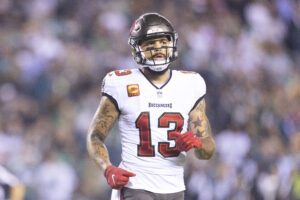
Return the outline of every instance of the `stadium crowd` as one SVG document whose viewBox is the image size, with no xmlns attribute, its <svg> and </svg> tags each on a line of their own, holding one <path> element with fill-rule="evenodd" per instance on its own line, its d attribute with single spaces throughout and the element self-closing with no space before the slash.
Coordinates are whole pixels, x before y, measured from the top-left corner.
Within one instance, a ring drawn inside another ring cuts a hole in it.
<svg viewBox="0 0 300 200">
<path fill-rule="evenodd" d="M 224 199 L 241 200 L 259 199 L 268 200 L 300 199 L 300 0 L 155 0 L 151 1 L 127 0 L 21 0 L 0 0 L 0 165 L 4 166 L 16 175 L 24 184 L 26 188 L 25 200 L 61 200 L 76 199 L 80 200 L 109 199 L 110 190 L 102 174 L 89 157 L 86 150 L 86 137 L 87 129 L 100 99 L 101 80 L 107 72 L 117 69 L 124 69 L 137 67 L 131 55 L 127 41 L 131 24 L 136 17 L 146 12 L 158 12 L 170 19 L 179 34 L 179 49 L 180 57 L 173 66 L 175 69 L 197 71 L 203 76 L 207 84 L 207 112 L 216 141 L 216 153 L 210 161 L 200 161 L 190 154 L 186 166 L 186 200 L 220 200 Z M 106 140 L 113 164 L 118 164 L 120 157 L 120 140 L 115 126 L 112 133 Z"/>
</svg>

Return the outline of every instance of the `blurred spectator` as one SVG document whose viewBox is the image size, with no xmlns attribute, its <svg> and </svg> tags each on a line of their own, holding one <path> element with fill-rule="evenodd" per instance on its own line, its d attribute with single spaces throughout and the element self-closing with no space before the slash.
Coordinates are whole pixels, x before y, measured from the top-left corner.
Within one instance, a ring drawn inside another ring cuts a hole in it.
<svg viewBox="0 0 300 200">
<path fill-rule="evenodd" d="M 33 187 L 37 189 L 37 199 L 52 200 L 60 200 L 73 199 L 73 194 L 76 189 L 77 185 L 77 177 L 73 168 L 63 161 L 59 160 L 54 152 L 48 152 L 49 154 L 45 161 L 41 164 L 34 175 L 33 180 Z"/>
<path fill-rule="evenodd" d="M 251 144 L 251 142 L 249 136 L 244 132 L 237 130 L 224 130 L 216 136 L 216 144 L 218 147 L 217 151 L 220 155 L 220 157 L 225 164 L 231 168 L 235 169 L 233 170 L 238 170 L 242 165 L 246 157 L 250 150 Z"/>
</svg>

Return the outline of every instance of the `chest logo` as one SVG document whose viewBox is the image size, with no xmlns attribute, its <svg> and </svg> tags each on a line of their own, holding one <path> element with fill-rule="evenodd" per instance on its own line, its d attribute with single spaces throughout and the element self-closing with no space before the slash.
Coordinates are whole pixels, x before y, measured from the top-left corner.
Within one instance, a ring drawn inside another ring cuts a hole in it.
<svg viewBox="0 0 300 200">
<path fill-rule="evenodd" d="M 139 96 L 140 94 L 139 85 L 137 84 L 129 84 L 131 85 L 127 85 L 127 91 L 128 97 Z"/>
</svg>

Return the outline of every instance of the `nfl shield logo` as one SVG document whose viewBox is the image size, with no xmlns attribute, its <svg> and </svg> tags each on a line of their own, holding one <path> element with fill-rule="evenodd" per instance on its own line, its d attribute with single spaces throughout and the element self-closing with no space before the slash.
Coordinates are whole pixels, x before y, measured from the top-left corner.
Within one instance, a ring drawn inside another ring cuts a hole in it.
<svg viewBox="0 0 300 200">
<path fill-rule="evenodd" d="M 162 93 L 163 94 L 161 90 L 159 90 L 158 92 L 157 90 L 157 95 L 158 97 L 162 97 Z"/>
</svg>

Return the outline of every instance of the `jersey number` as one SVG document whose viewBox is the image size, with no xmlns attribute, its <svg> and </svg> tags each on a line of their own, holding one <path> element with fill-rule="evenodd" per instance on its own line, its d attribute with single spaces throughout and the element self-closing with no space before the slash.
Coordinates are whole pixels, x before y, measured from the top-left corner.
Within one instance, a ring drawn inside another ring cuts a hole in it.
<svg viewBox="0 0 300 200">
<path fill-rule="evenodd" d="M 136 121 L 136 126 L 139 130 L 140 139 L 140 143 L 137 148 L 139 148 L 137 150 L 138 156 L 144 156 L 151 157 L 155 156 L 154 145 L 152 145 L 151 138 L 150 119 L 149 112 L 142 112 L 139 116 Z M 181 131 L 183 127 L 183 120 L 184 122 L 182 115 L 179 113 L 168 113 L 166 112 L 161 115 L 158 120 L 158 127 L 164 128 L 168 128 L 170 125 L 170 123 L 175 123 L 175 127 L 174 130 L 170 130 L 167 132 L 168 140 L 175 140 L 174 132 L 181 132 Z M 179 155 L 180 151 L 177 150 L 177 146 L 171 147 L 169 142 L 158 142 L 158 149 L 159 153 L 165 157 L 175 157 Z"/>
<path fill-rule="evenodd" d="M 115 74 L 118 76 L 122 76 L 127 75 L 132 73 L 131 70 L 115 70 Z"/>
</svg>

